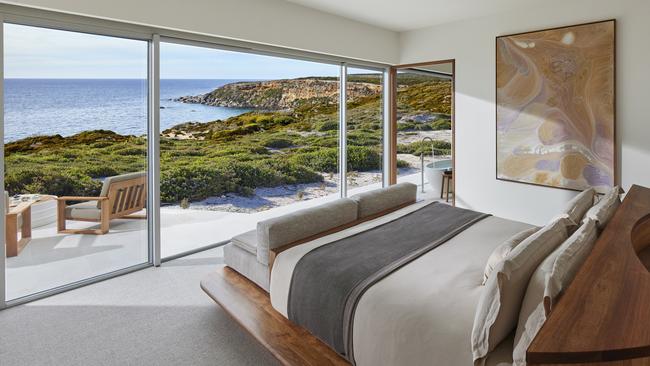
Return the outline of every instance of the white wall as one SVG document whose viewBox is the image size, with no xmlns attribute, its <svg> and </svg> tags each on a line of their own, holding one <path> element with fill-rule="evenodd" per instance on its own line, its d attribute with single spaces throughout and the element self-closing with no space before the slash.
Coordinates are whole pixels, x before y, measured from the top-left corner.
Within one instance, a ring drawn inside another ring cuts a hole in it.
<svg viewBox="0 0 650 366">
<path fill-rule="evenodd" d="M 369 61 L 394 64 L 398 59 L 398 33 L 386 30 L 310 9 L 299 5 L 280 0 L 98 0 L 18 0 L 0 2 L 63 12 L 162 28 L 260 43 Z"/>
<path fill-rule="evenodd" d="M 483 18 L 447 24 L 400 34 L 401 64 L 442 59 L 456 59 L 456 184 L 458 205 L 509 218 L 540 224 L 544 223 L 562 208 L 564 202 L 575 194 L 568 191 L 495 180 L 496 161 L 495 148 L 495 36 L 606 19 L 617 18 L 617 129 L 620 177 L 623 188 L 627 190 L 632 184 L 650 186 L 650 69 L 650 0 L 574 0 L 565 2 L 562 6 L 532 8 Z"/>
</svg>

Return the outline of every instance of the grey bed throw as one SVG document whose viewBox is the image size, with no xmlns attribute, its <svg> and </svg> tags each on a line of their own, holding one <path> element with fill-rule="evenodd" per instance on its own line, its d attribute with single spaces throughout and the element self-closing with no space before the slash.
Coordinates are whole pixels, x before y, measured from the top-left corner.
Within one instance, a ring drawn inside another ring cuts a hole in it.
<svg viewBox="0 0 650 366">
<path fill-rule="evenodd" d="M 302 257 L 297 264 L 293 273 L 290 286 L 287 311 L 290 320 L 302 326 L 348 359 L 353 362 L 351 331 L 355 308 L 363 293 L 374 284 L 398 269 L 445 242 L 488 215 L 482 213 L 441 204 L 432 203 L 385 224 L 327 244 L 313 250 Z"/>
</svg>

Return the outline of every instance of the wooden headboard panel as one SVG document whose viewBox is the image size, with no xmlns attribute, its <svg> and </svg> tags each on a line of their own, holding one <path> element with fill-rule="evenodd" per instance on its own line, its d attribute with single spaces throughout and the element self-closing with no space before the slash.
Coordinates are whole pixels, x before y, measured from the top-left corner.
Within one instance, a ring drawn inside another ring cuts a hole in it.
<svg viewBox="0 0 650 366">
<path fill-rule="evenodd" d="M 614 216 L 597 241 L 592 252 L 528 349 L 527 364 L 596 363 L 610 361 L 629 360 L 615 365 L 650 365 L 650 273 L 639 257 L 639 253 L 650 246 L 650 188 L 633 186 Z"/>
</svg>

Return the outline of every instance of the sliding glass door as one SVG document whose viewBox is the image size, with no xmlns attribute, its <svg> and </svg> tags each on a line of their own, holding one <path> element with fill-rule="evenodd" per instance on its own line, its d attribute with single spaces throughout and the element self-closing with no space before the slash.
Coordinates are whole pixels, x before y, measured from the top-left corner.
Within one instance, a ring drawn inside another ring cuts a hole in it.
<svg viewBox="0 0 650 366">
<path fill-rule="evenodd" d="M 383 181 L 383 72 L 375 70 L 347 67 L 346 89 L 346 128 L 347 190 L 349 195 L 372 189 L 382 188 Z"/>
<path fill-rule="evenodd" d="M 4 146 L 6 249 L 6 299 L 12 300 L 145 263 L 149 261 L 147 218 L 147 199 L 148 42 L 144 41 L 12 24 L 4 24 Z"/>
<path fill-rule="evenodd" d="M 229 51 L 193 45 L 162 42 L 161 46 L 160 119 L 161 181 L 161 250 L 163 258 L 177 255 L 227 241 L 233 236 L 255 228 L 258 221 L 338 197 L 339 185 L 339 65 L 327 64 L 255 54 Z"/>
<path fill-rule="evenodd" d="M 384 74 L 386 70 L 352 66 L 336 61 L 319 62 L 314 54 L 305 59 L 279 56 L 274 53 L 242 52 L 205 43 L 161 37 L 143 28 L 131 38 L 130 28 L 123 30 L 65 23 L 67 18 L 52 20 L 12 14 L 3 23 L 2 59 L 4 63 L 2 124 L 4 157 L 5 257 L 0 275 L 0 305 L 16 304 L 147 266 L 226 242 L 233 236 L 255 228 L 257 222 L 368 189 L 381 187 L 384 182 Z"/>
</svg>

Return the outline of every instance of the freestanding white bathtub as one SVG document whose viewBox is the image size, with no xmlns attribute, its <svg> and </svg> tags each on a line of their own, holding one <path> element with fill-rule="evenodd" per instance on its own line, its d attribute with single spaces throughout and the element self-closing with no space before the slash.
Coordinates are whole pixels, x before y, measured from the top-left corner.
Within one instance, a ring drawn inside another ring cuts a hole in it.
<svg viewBox="0 0 650 366">
<path fill-rule="evenodd" d="M 441 191 L 442 187 L 442 176 L 443 172 L 452 168 L 452 159 L 445 159 L 432 162 L 425 165 L 424 169 L 424 173 L 434 193 Z"/>
</svg>

